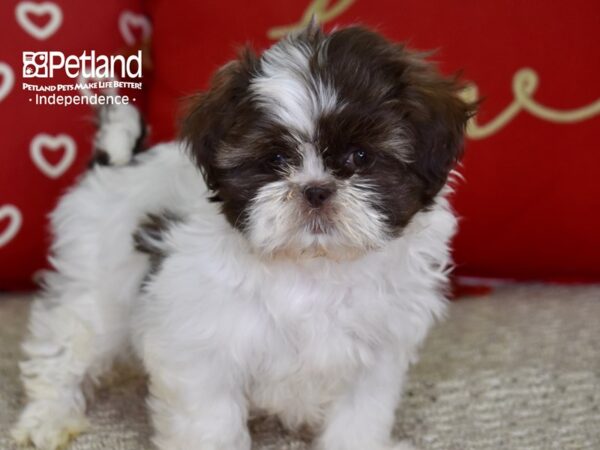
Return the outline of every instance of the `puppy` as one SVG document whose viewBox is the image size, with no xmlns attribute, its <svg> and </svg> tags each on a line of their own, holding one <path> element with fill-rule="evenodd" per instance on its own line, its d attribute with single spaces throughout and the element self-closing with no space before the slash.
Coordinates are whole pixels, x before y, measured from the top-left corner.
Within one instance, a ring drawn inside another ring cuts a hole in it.
<svg viewBox="0 0 600 450">
<path fill-rule="evenodd" d="M 252 447 L 246 421 L 252 411 L 276 414 L 287 427 L 311 426 L 315 431 L 315 450 L 401 450 L 411 445 L 392 441 L 391 432 L 407 369 L 434 320 L 444 313 L 447 276 L 451 262 L 448 243 L 457 225 L 446 199 L 449 174 L 461 156 L 464 126 L 474 108 L 458 98 L 456 81 L 444 78 L 420 56 L 364 28 L 352 27 L 326 34 L 314 25 L 279 42 L 259 56 L 248 50 L 219 70 L 209 91 L 197 97 L 183 125 L 182 141 L 160 145 L 123 163 L 123 142 L 135 143 L 141 132 L 135 110 L 126 106 L 106 114 L 96 141 L 104 164 L 96 164 L 62 200 L 51 218 L 55 237 L 51 260 L 55 271 L 46 277 L 44 295 L 33 306 L 21 370 L 28 401 L 13 432 L 14 438 L 42 449 L 55 449 L 86 427 L 83 381 L 98 378 L 131 341 L 150 377 L 149 407 L 155 432 L 152 442 L 161 450 L 248 450 Z"/>
</svg>

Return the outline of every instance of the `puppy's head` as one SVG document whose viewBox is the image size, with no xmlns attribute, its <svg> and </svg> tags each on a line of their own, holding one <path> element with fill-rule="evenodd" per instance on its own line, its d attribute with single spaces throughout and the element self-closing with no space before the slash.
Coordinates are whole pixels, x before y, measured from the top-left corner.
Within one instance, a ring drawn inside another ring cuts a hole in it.
<svg viewBox="0 0 600 450">
<path fill-rule="evenodd" d="M 457 97 L 458 86 L 453 80 L 445 79 L 418 55 L 366 29 L 355 27 L 340 30 L 326 35 L 314 25 L 302 32 L 282 40 L 259 56 L 246 49 L 237 60 L 221 68 L 214 78 L 210 90 L 196 98 L 183 126 L 183 137 L 188 141 L 190 150 L 228 221 L 243 233 L 255 249 L 269 255 L 352 257 L 383 246 L 389 240 L 400 235 L 415 213 L 429 206 L 446 181 L 450 171 L 461 156 L 464 127 L 473 109 Z"/>
</svg>

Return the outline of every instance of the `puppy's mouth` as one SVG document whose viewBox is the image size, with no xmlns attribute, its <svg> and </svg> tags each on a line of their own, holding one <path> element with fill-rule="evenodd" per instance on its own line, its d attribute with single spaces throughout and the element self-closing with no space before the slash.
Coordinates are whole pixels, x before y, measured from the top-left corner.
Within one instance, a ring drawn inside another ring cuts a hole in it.
<svg viewBox="0 0 600 450">
<path fill-rule="evenodd" d="M 335 226 L 331 216 L 333 215 L 331 210 L 310 210 L 306 212 L 305 227 L 306 231 L 311 234 L 318 235 L 323 235 L 328 234 L 332 231 Z"/>
<path fill-rule="evenodd" d="M 316 234 L 318 235 L 323 234 L 327 234 L 330 227 L 329 225 L 325 224 L 320 220 L 309 220 L 308 224 L 306 226 L 307 230 L 312 234 Z"/>
</svg>

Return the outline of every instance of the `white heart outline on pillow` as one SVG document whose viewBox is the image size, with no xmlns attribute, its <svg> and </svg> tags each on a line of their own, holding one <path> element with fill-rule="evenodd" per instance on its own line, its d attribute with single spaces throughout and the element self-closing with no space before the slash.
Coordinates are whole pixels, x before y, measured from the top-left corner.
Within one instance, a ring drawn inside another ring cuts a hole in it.
<svg viewBox="0 0 600 450">
<path fill-rule="evenodd" d="M 15 74 L 10 66 L 4 62 L 0 61 L 0 75 L 4 75 L 2 78 L 2 84 L 0 84 L 0 102 L 6 98 L 12 89 L 15 83 Z"/>
<path fill-rule="evenodd" d="M 4 62 L 0 62 L 0 74 L 3 75 L 3 80 L 0 86 L 0 103 L 8 96 L 11 91 L 14 84 L 14 73 L 10 65 Z"/>
<path fill-rule="evenodd" d="M 15 10 L 16 18 L 21 27 L 31 35 L 39 40 L 45 40 L 54 34 L 61 26 L 63 19 L 63 14 L 61 8 L 56 4 L 52 2 L 37 3 L 26 1 L 18 3 Z M 28 16 L 29 12 L 37 16 L 48 14 L 50 15 L 50 20 L 45 26 L 41 27 L 32 22 Z"/>
<path fill-rule="evenodd" d="M 54 136 L 44 133 L 40 133 L 33 138 L 30 145 L 30 154 L 33 161 L 40 171 L 51 178 L 57 178 L 64 174 L 71 166 L 75 159 L 76 153 L 76 144 L 72 137 L 66 134 L 61 134 Z M 62 158 L 58 163 L 54 165 L 48 162 L 43 153 L 43 147 L 49 148 L 54 151 L 60 148 L 64 147 L 64 154 Z"/>
<path fill-rule="evenodd" d="M 0 221 L 2 221 L 5 217 L 9 217 L 9 225 L 4 231 L 0 233 L 0 247 L 2 247 L 11 241 L 18 233 L 21 227 L 22 223 L 22 217 L 21 213 L 17 207 L 13 205 L 9 204 L 4 205 L 0 206 Z"/>
<path fill-rule="evenodd" d="M 124 40 L 128 45 L 132 46 L 136 43 L 136 39 L 129 26 L 134 25 L 140 27 L 142 31 L 142 39 L 146 39 L 149 38 L 152 32 L 152 26 L 149 20 L 145 15 L 133 13 L 132 11 L 123 11 L 119 17 L 119 29 Z"/>
</svg>

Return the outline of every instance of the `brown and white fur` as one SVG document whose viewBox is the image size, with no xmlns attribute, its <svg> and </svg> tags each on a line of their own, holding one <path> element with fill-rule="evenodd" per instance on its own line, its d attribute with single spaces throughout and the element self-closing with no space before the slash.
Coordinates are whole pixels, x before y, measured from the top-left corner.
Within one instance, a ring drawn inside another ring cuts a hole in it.
<svg viewBox="0 0 600 450">
<path fill-rule="evenodd" d="M 34 303 L 21 371 L 28 401 L 12 433 L 18 441 L 53 450 L 84 429 L 86 401 L 81 386 L 85 379 L 95 379 L 110 367 L 112 360 L 132 342 L 150 377 L 149 407 L 155 431 L 153 442 L 161 450 L 250 450 L 251 442 L 246 423 L 253 410 L 277 415 L 291 429 L 307 424 L 316 432 L 315 450 L 401 450 L 411 445 L 392 441 L 391 432 L 407 369 L 434 320 L 444 313 L 447 276 L 451 261 L 448 245 L 457 225 L 446 199 L 448 176 L 461 155 L 464 126 L 473 109 L 458 98 L 456 81 L 444 78 L 423 57 L 358 26 L 339 30 L 327 35 L 314 25 L 281 41 L 259 56 L 248 50 L 218 71 L 209 91 L 197 97 L 183 125 L 182 139 L 124 159 L 121 142 L 134 142 L 140 132 L 135 110 L 125 107 L 109 116 L 129 115 L 130 132 L 103 122 L 97 144 L 106 154 L 61 201 L 51 218 L 55 236 L 51 261 L 55 270 L 46 279 L 45 293 Z M 120 143 L 118 153 L 101 137 L 110 135 Z"/>
</svg>

